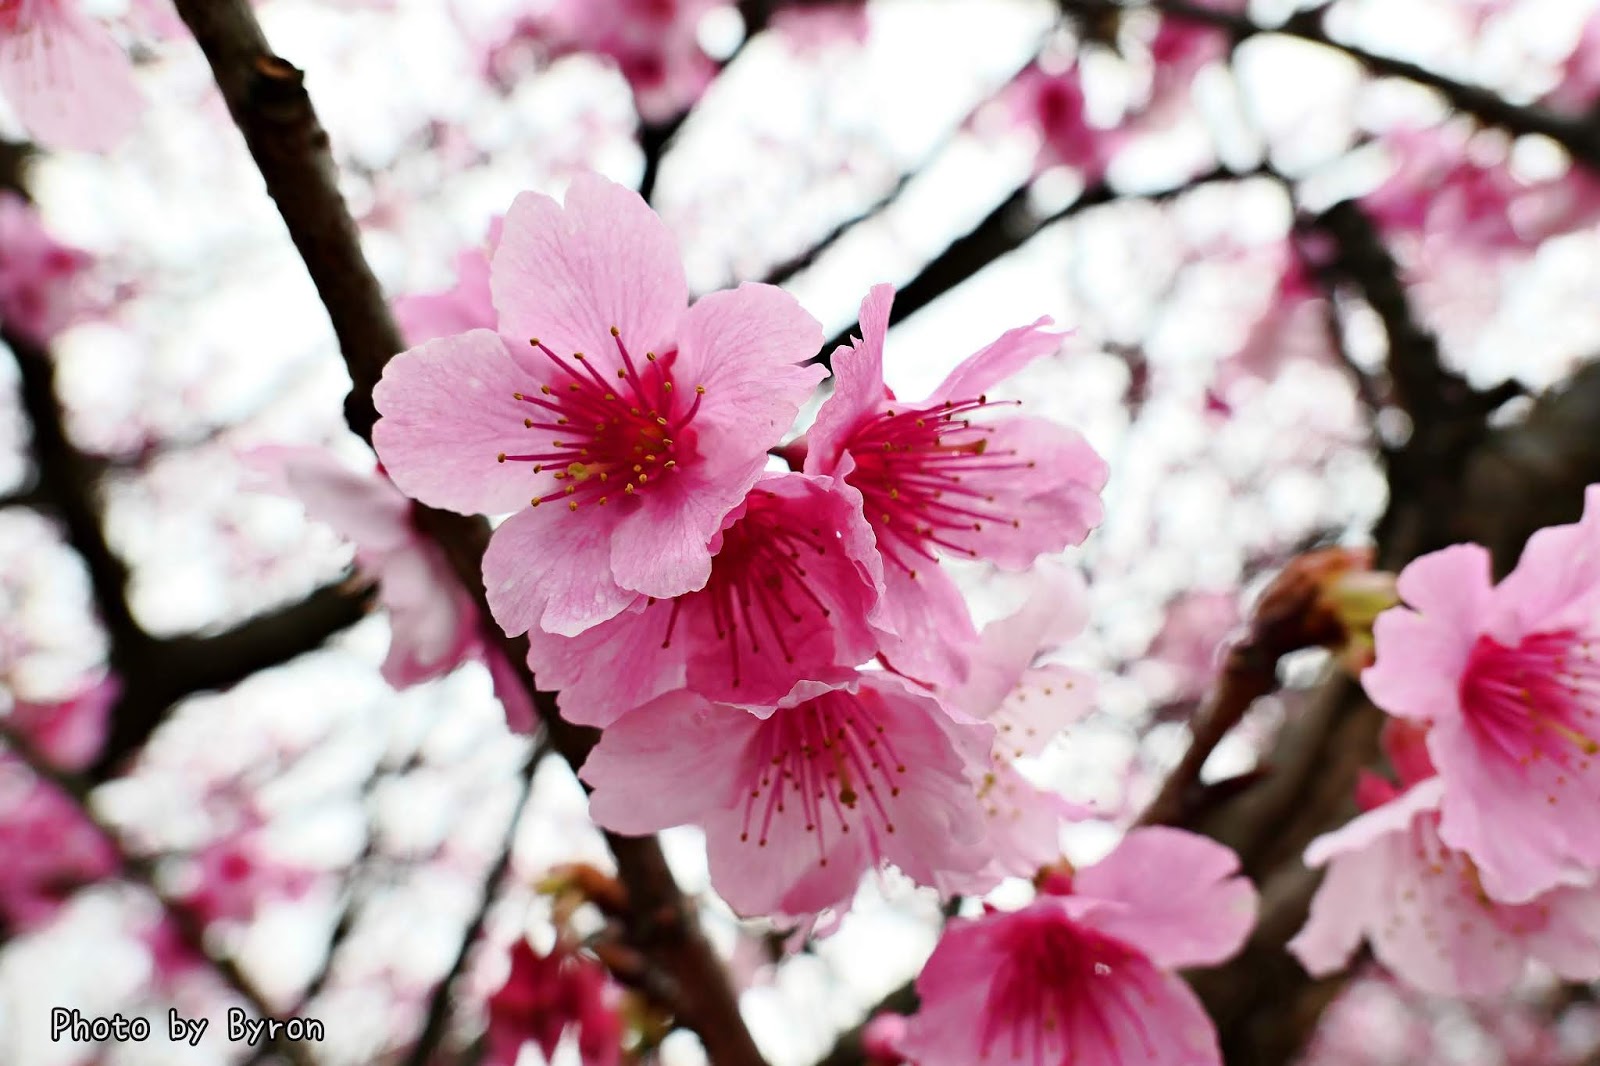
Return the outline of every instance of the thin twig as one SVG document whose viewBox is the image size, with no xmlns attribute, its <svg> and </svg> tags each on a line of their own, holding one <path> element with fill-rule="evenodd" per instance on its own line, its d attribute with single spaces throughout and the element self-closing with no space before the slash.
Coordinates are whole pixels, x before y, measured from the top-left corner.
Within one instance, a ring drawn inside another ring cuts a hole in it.
<svg viewBox="0 0 1600 1066">
<path fill-rule="evenodd" d="M 506 828 L 499 853 L 485 875 L 479 906 L 464 929 L 458 950 L 449 968 L 436 986 L 430 999 L 423 1026 L 404 1066 L 426 1066 L 445 1035 L 453 1001 L 453 991 L 510 870 L 517 831 L 526 810 L 534 776 L 542 759 L 551 750 L 548 736 L 540 738 L 522 768 L 518 798 Z"/>
</svg>

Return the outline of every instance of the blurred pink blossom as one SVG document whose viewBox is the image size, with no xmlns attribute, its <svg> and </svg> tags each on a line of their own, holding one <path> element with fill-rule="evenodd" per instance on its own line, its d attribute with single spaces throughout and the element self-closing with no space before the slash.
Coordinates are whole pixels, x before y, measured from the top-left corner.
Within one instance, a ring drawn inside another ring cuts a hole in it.
<svg viewBox="0 0 1600 1066">
<path fill-rule="evenodd" d="M 115 146 L 133 130 L 144 105 L 128 56 L 103 25 L 80 11 L 76 0 L 0 0 L 0 92 L 32 136 L 51 147 L 103 151 Z"/>
<path fill-rule="evenodd" d="M 502 986 L 489 997 L 485 1066 L 514 1066 L 525 1043 L 533 1042 L 547 1061 L 552 1061 L 563 1033 L 575 1032 L 582 1066 L 618 1066 L 621 1062 L 622 1019 L 617 1006 L 621 994 L 598 961 L 558 945 L 550 954 L 537 954 L 525 940 L 519 940 L 510 951 L 510 969 Z"/>
<path fill-rule="evenodd" d="M 57 242 L 45 229 L 33 206 L 13 191 L 0 189 L 0 322 L 39 346 L 47 345 L 59 331 L 74 323 L 86 309 L 78 291 L 79 279 L 93 262 L 88 254 Z"/>
</svg>

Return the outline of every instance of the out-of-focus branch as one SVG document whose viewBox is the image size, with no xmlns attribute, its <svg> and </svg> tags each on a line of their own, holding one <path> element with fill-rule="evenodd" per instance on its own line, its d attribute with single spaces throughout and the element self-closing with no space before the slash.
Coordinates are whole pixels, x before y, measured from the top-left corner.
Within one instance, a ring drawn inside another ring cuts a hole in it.
<svg viewBox="0 0 1600 1066">
<path fill-rule="evenodd" d="M 23 763 L 33 775 L 57 789 L 74 803 L 80 815 L 104 837 L 116 851 L 121 873 L 148 890 L 161 905 L 187 947 L 199 957 L 206 959 L 222 981 L 262 1018 L 273 1017 L 273 1005 L 251 979 L 231 958 L 208 950 L 204 938 L 204 923 L 188 906 L 164 894 L 151 860 L 130 851 L 116 827 L 97 815 L 92 800 L 92 787 L 89 782 L 52 764 L 6 722 L 0 720 L 0 750 L 6 750 Z M 316 1061 L 305 1045 L 268 1033 L 267 1038 L 270 1045 L 294 1066 L 316 1066 Z"/>
<path fill-rule="evenodd" d="M 356 229 L 338 191 L 331 152 L 298 70 L 270 51 L 247 0 L 177 0 L 177 9 L 211 64 L 218 84 L 330 314 L 355 386 L 345 410 L 352 429 L 369 440 L 375 416 L 370 393 L 388 359 L 403 346 L 378 284 L 360 251 Z M 766 1066 L 741 1017 L 727 972 L 699 929 L 691 904 L 678 887 L 654 837 L 635 838 L 607 835 L 632 907 L 626 929 L 631 943 L 659 970 L 676 995 L 670 1007 L 680 1023 L 696 1032 L 715 1066 Z M 485 520 L 418 508 L 418 523 L 441 544 L 462 582 L 488 618 L 480 567 L 490 530 Z M 598 734 L 571 725 L 558 715 L 552 694 L 539 692 L 524 667 L 522 675 L 556 750 L 574 767 L 581 766 Z M 495 636 L 510 663 L 526 663 L 526 640 Z"/>
<path fill-rule="evenodd" d="M 406 1066 L 427 1066 L 446 1033 L 453 1000 L 452 993 L 483 928 L 492 907 L 511 869 L 516 833 L 526 809 L 534 775 L 543 757 L 549 751 L 548 738 L 541 738 L 523 766 L 517 799 L 498 854 L 485 875 L 479 906 L 463 931 L 459 949 L 449 968 L 436 987 L 430 1000 L 423 1027 L 405 1062 Z"/>
<path fill-rule="evenodd" d="M 1219 167 L 1172 188 L 1151 193 L 1125 196 L 1103 182 L 1089 186 L 1073 203 L 1042 217 L 1028 207 L 1028 186 L 1018 187 L 966 234 L 960 236 L 897 291 L 890 318 L 891 325 L 903 320 L 1003 257 L 1022 247 L 1047 227 L 1095 207 L 1121 199 L 1170 200 L 1203 185 L 1258 176 L 1266 170 L 1238 173 Z M 857 322 L 825 344 L 818 361 L 827 364 L 835 348 L 849 343 L 851 335 L 859 335 L 860 327 Z"/>
<path fill-rule="evenodd" d="M 1202 5 L 1191 0 L 1141 0 L 1125 3 L 1114 0 L 1057 0 L 1063 12 L 1095 17 L 1126 9 L 1153 9 L 1170 17 L 1218 28 L 1238 39 L 1263 34 L 1278 34 L 1326 46 L 1350 56 L 1374 75 L 1401 78 L 1436 90 L 1457 110 L 1515 134 L 1543 135 L 1563 145 L 1572 156 L 1591 167 L 1600 168 L 1600 125 L 1583 117 L 1556 113 L 1540 107 L 1512 103 L 1491 90 L 1458 81 L 1415 63 L 1375 53 L 1331 37 L 1326 28 L 1327 6 L 1297 13 L 1279 26 L 1262 26 L 1239 14 Z"/>
</svg>

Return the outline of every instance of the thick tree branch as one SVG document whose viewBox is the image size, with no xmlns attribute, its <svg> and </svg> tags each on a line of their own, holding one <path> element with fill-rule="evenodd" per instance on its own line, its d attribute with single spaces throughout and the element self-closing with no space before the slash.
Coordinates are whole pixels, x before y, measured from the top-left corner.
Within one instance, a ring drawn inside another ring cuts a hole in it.
<svg viewBox="0 0 1600 1066">
<path fill-rule="evenodd" d="M 212 66 L 218 84 L 331 316 L 354 386 L 345 414 L 353 430 L 369 440 L 375 416 L 370 393 L 388 359 L 403 346 L 378 284 L 361 253 L 356 229 L 338 191 L 331 153 L 297 69 L 271 52 L 246 0 L 177 0 L 177 7 Z M 739 1012 L 737 998 L 719 959 L 700 931 L 690 903 L 681 893 L 654 838 L 607 836 L 630 899 L 629 938 L 678 992 L 672 1008 L 681 1024 L 697 1032 L 715 1066 L 765 1066 Z M 419 508 L 419 522 L 444 548 L 458 575 L 487 617 L 480 566 L 490 529 L 484 520 Z M 597 734 L 571 725 L 558 715 L 552 693 L 539 692 L 525 670 L 523 676 L 556 750 L 574 767 L 581 766 Z M 526 641 L 495 634 L 510 663 L 526 663 Z"/>
</svg>

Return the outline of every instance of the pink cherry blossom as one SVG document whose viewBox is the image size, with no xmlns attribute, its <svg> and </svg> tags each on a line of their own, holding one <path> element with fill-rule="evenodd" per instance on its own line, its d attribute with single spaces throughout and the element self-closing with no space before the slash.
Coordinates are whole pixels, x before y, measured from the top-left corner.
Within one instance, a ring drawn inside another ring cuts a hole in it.
<svg viewBox="0 0 1600 1066">
<path fill-rule="evenodd" d="M 1220 590 L 1194 590 L 1181 594 L 1167 606 L 1165 619 L 1145 657 L 1163 666 L 1171 674 L 1175 700 L 1198 699 L 1208 690 L 1216 676 L 1224 643 L 1243 621 L 1236 592 Z"/>
<path fill-rule="evenodd" d="M 661 697 L 617 721 L 604 734 L 580 773 L 592 787 L 591 816 L 616 833 L 642 834 L 689 822 L 704 827 L 713 886 L 739 914 L 807 915 L 848 904 L 863 872 L 891 863 L 920 884 L 931 884 L 943 872 L 973 869 L 983 862 L 983 818 L 968 780 L 968 767 L 987 757 L 994 729 L 960 714 L 896 676 L 870 671 L 837 683 L 803 682 L 763 716 L 681 691 Z"/>
<path fill-rule="evenodd" d="M 1107 478 L 1107 466 L 1077 431 L 1047 420 L 1021 416 L 986 419 L 991 409 L 1015 405 L 989 401 L 987 389 L 1059 346 L 1061 336 L 1044 330 L 1048 318 L 1010 331 L 960 364 L 929 397 L 918 403 L 898 403 L 883 383 L 883 349 L 894 288 L 879 284 L 861 304 L 862 338 L 834 352 L 835 387 L 808 434 L 805 472 L 835 476 L 843 491 L 859 500 L 884 560 L 886 625 L 883 651 L 898 669 L 936 684 L 959 678 L 965 670 L 966 648 L 976 637 L 961 594 L 937 563 L 941 554 L 986 560 L 1009 569 L 1025 569 L 1039 556 L 1082 541 L 1103 516 L 1099 493 Z"/>
<path fill-rule="evenodd" d="M 32 701 L 15 697 L 10 711 L 3 720 L 7 726 L 21 734 L 40 756 L 59 768 L 74 771 L 82 770 L 93 762 L 103 747 L 107 736 L 110 710 L 120 693 L 120 684 L 113 675 L 107 675 L 64 699 Z"/>
<path fill-rule="evenodd" d="M 1226 58 L 1231 46 L 1226 34 L 1214 28 L 1169 18 L 1163 19 L 1149 45 L 1152 70 L 1147 114 L 1159 114 L 1163 116 L 1175 111 L 1185 103 L 1196 75 L 1205 67 Z"/>
<path fill-rule="evenodd" d="M 489 67 L 499 67 L 501 54 L 531 41 L 552 57 L 584 52 L 611 60 L 632 89 L 640 116 L 647 122 L 659 124 L 672 119 L 696 102 L 717 73 L 718 65 L 700 46 L 698 32 L 701 19 L 710 11 L 731 7 L 727 0 L 554 0 L 545 9 L 515 22 L 505 39 L 490 51 Z"/>
<path fill-rule="evenodd" d="M 970 768 L 971 780 L 989 824 L 986 843 L 992 858 L 980 871 L 943 876 L 937 886 L 946 894 L 982 895 L 1008 876 L 1032 877 L 1039 868 L 1059 860 L 1061 821 L 1084 814 L 1053 792 L 1035 785 L 1014 766 L 1015 760 L 1040 754 L 1052 739 L 1093 709 L 1095 680 L 1088 674 L 1057 663 L 1034 663 L 1080 632 L 1087 618 L 1087 592 L 1079 575 L 1062 567 L 1040 565 L 1032 593 L 1014 614 L 987 624 L 973 653 L 968 680 L 943 695 L 952 706 L 997 728 L 988 763 Z"/>
<path fill-rule="evenodd" d="M 1413 777 L 1430 769 L 1419 751 L 1391 744 L 1391 756 L 1406 790 L 1399 792 L 1377 777 L 1365 778 L 1359 793 L 1365 805 L 1379 803 L 1349 824 L 1312 842 L 1305 855 L 1309 866 L 1330 866 L 1306 925 L 1288 947 L 1315 977 L 1343 969 L 1363 938 L 1371 943 L 1375 957 L 1401 979 L 1426 992 L 1449 996 L 1488 997 L 1504 995 L 1521 977 L 1530 958 L 1540 960 L 1565 979 L 1590 980 L 1600 975 L 1600 889 L 1559 887 L 1516 905 L 1491 900 L 1472 860 L 1441 841 L 1439 807 L 1445 784 L 1436 776 Z"/>
<path fill-rule="evenodd" d="M 63 903 L 78 887 L 113 877 L 120 864 L 115 846 L 83 813 L 78 804 L 52 784 L 38 778 L 12 755 L 0 753 L 0 854 L 6 857 L 0 864 L 0 923 L 14 931 L 26 931 L 51 921 Z"/>
<path fill-rule="evenodd" d="M 456 281 L 450 289 L 435 293 L 400 296 L 393 301 L 393 312 L 407 343 L 416 346 L 431 340 L 482 328 L 494 329 L 496 319 L 489 279 L 489 260 L 499 242 L 503 219 L 497 218 L 492 222 L 485 247 L 464 249 L 458 256 L 456 262 Z"/>
<path fill-rule="evenodd" d="M 32 136 L 52 147 L 104 151 L 117 145 L 134 127 L 143 105 L 128 56 L 103 25 L 79 11 L 76 0 L 0 0 L 0 92 Z"/>
<path fill-rule="evenodd" d="M 1214 1030 L 1200 1002 L 1173 969 L 1221 963 L 1240 948 L 1254 921 L 1255 892 L 1237 873 L 1237 857 L 1221 845 L 1179 830 L 1152 828 L 1132 831 L 1106 859 L 1070 878 L 1052 879 L 1048 891 L 1020 910 L 952 920 L 916 982 L 921 1003 L 901 1047 L 917 1066 L 1050 1066 L 1069 1061 L 1078 1066 L 1207 1066 L 1221 1063 Z"/>
<path fill-rule="evenodd" d="M 259 829 L 253 827 L 224 837 L 204 847 L 195 857 L 193 871 L 196 884 L 180 897 L 202 922 L 248 922 L 266 902 L 301 898 L 316 881 L 314 872 L 276 858 L 267 851 Z"/>
<path fill-rule="evenodd" d="M 800 4 L 782 7 L 771 14 L 767 28 L 784 40 L 795 53 L 802 55 L 814 56 L 836 45 L 860 45 L 868 39 L 870 21 L 865 0 L 841 0 L 813 6 Z"/>
<path fill-rule="evenodd" d="M 500 333 L 481 330 L 435 340 L 392 359 L 374 394 L 382 418 L 373 432 L 378 453 L 400 489 L 430 505 L 471 513 L 516 512 L 496 530 L 483 562 L 487 593 L 497 621 L 513 636 L 534 627 L 571 637 L 618 614 L 643 595 L 667 599 L 704 587 L 711 572 L 710 542 L 762 472 L 766 458 L 824 372 L 801 364 L 820 346 L 821 325 L 776 287 L 752 284 L 706 296 L 685 311 L 687 286 L 672 235 L 636 193 L 588 173 L 572 181 L 564 209 L 547 197 L 525 192 L 510 209 L 490 270 Z"/>
<path fill-rule="evenodd" d="M 559 690 L 563 715 L 576 723 L 603 726 L 665 692 L 685 687 L 713 701 L 754 707 L 771 705 L 786 696 L 797 682 L 843 675 L 872 656 L 878 644 L 869 624 L 882 588 L 882 568 L 871 533 L 857 509 L 824 477 L 791 473 L 765 476 L 729 515 L 714 541 L 711 577 L 704 588 L 669 600 L 640 597 L 628 610 L 574 638 L 531 631 L 529 664 L 543 688 Z"/>
<path fill-rule="evenodd" d="M 381 472 L 361 476 L 324 449 L 305 447 L 262 447 L 241 457 L 258 474 L 260 489 L 299 500 L 311 518 L 325 523 L 354 544 L 357 567 L 378 582 L 378 599 L 391 621 L 391 644 L 381 671 L 387 683 L 400 690 L 447 674 L 469 659 L 486 659 L 511 727 L 525 733 L 533 728 L 533 709 L 524 684 L 506 667 L 502 653 L 485 640 L 478 608 L 456 577 L 439 546 L 412 523 L 413 505 Z"/>
<path fill-rule="evenodd" d="M 1563 64 L 1558 85 L 1546 96 L 1546 102 L 1553 107 L 1577 112 L 1593 106 L 1600 94 L 1600 13 L 1595 13 L 1586 20 L 1574 48 Z"/>
<path fill-rule="evenodd" d="M 1038 132 L 1040 143 L 1036 166 L 1041 170 L 1056 166 L 1065 166 L 1080 171 L 1086 184 L 1102 180 L 1109 163 L 1124 138 L 1116 130 L 1093 127 L 1088 120 L 1080 67 L 1074 65 L 1063 71 L 1052 71 L 1035 63 L 1022 71 L 1003 94 L 1015 121 Z"/>
<path fill-rule="evenodd" d="M 0 190 L 0 321 L 37 345 L 47 345 L 59 331 L 71 324 L 85 308 L 77 292 L 77 283 L 92 261 L 86 253 L 59 243 L 44 229 L 33 206 L 11 190 Z"/>
<path fill-rule="evenodd" d="M 1218 368 L 1218 384 L 1224 391 L 1239 378 L 1251 378 L 1271 382 L 1290 361 L 1301 360 L 1329 363 L 1335 356 L 1331 338 L 1327 303 L 1318 287 L 1309 276 L 1302 260 L 1302 253 L 1286 240 L 1273 252 L 1281 264 L 1279 278 L 1238 347 L 1224 357 Z"/>
<path fill-rule="evenodd" d="M 582 1066 L 618 1066 L 621 1062 L 622 1019 L 618 1009 L 620 992 L 597 961 L 559 945 L 548 954 L 536 953 L 526 940 L 519 940 L 511 950 L 510 969 L 502 986 L 489 997 L 485 1066 L 514 1066 L 525 1043 L 533 1042 L 547 1061 L 551 1061 L 564 1032 L 575 1032 Z"/>
<path fill-rule="evenodd" d="M 1560 884 L 1586 884 L 1600 865 L 1600 670 L 1595 651 L 1600 626 L 1600 486 L 1590 486 L 1581 523 L 1544 528 L 1531 537 L 1515 570 L 1497 585 L 1492 583 L 1489 553 L 1477 544 L 1458 545 L 1417 558 L 1399 575 L 1398 592 L 1407 605 L 1384 612 L 1375 624 L 1376 662 L 1361 675 L 1369 695 L 1383 710 L 1429 728 L 1426 747 L 1441 780 L 1439 838 L 1473 859 L 1489 897 L 1507 903 L 1525 903 Z"/>
</svg>

